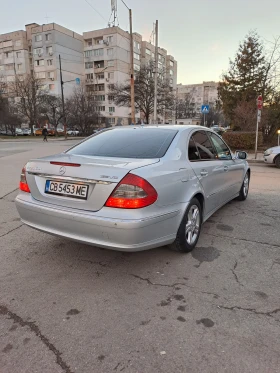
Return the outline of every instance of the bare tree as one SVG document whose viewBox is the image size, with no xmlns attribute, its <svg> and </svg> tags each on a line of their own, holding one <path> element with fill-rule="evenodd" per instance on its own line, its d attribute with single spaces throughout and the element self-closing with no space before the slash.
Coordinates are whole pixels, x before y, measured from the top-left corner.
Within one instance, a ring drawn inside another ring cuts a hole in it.
<svg viewBox="0 0 280 373">
<path fill-rule="evenodd" d="M 48 121 L 55 129 L 57 132 L 57 128 L 63 117 L 62 101 L 60 97 L 52 95 L 46 94 L 42 94 L 40 98 L 40 103 L 39 112 L 44 118 L 48 120 Z"/>
<path fill-rule="evenodd" d="M 137 112 L 141 112 L 144 114 L 146 123 L 149 123 L 150 117 L 152 116 L 154 109 L 154 89 L 155 85 L 154 72 L 154 65 L 152 62 L 144 66 L 141 67 L 140 71 L 136 72 L 135 77 L 135 105 Z M 167 111 L 173 110 L 174 106 L 174 99 L 175 99 L 173 91 L 166 77 L 165 71 L 163 70 L 159 72 L 158 87 L 158 95 L 157 99 L 158 105 L 158 114 L 162 114 Z M 130 107 L 131 98 L 130 85 L 129 80 L 127 83 L 114 85 L 110 93 L 114 98 L 114 101 L 117 106 L 121 106 Z"/>
<path fill-rule="evenodd" d="M 42 84 L 40 80 L 36 78 L 35 73 L 33 72 L 23 77 L 15 76 L 15 82 L 11 84 L 11 91 L 13 96 L 18 97 L 15 105 L 18 115 L 25 119 L 29 122 L 29 126 L 33 135 L 33 127 L 37 125 L 38 121 L 39 109 L 41 102 L 41 88 Z"/>
<path fill-rule="evenodd" d="M 184 98 L 177 98 L 176 101 L 176 119 L 182 119 L 191 118 L 195 117 L 196 113 L 195 106 L 195 102 L 193 101 L 193 97 L 190 93 L 186 93 Z"/>
<path fill-rule="evenodd" d="M 15 108 L 11 100 L 0 95 L 0 127 L 4 128 L 7 133 L 9 130 L 14 137 L 16 134 L 16 127 L 20 127 L 21 123 L 20 119 L 16 113 Z"/>
<path fill-rule="evenodd" d="M 98 127 L 101 117 L 101 116 L 97 109 L 98 104 L 92 91 L 87 91 L 85 85 L 81 85 L 79 88 L 75 88 L 74 92 L 71 97 L 67 100 L 66 104 L 67 116 L 67 123 L 72 126 L 78 128 L 80 132 L 84 135 L 92 135 L 94 128 Z"/>
</svg>

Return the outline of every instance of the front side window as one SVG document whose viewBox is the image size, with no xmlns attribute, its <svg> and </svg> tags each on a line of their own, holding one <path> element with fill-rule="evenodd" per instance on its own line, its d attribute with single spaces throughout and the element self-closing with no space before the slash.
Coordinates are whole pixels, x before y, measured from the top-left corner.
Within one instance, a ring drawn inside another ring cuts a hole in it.
<svg viewBox="0 0 280 373">
<path fill-rule="evenodd" d="M 195 161 L 200 160 L 200 156 L 199 152 L 197 148 L 194 140 L 192 136 L 189 142 L 188 151 L 188 156 L 190 161 Z"/>
<path fill-rule="evenodd" d="M 231 160 L 232 158 L 230 149 L 228 147 L 221 138 L 217 135 L 213 133 L 209 133 L 212 141 L 217 153 L 218 159 L 225 160 Z"/>
<path fill-rule="evenodd" d="M 196 131 L 192 136 L 194 142 L 200 157 L 200 160 L 213 160 L 217 159 L 215 151 L 210 140 L 205 131 Z"/>
</svg>

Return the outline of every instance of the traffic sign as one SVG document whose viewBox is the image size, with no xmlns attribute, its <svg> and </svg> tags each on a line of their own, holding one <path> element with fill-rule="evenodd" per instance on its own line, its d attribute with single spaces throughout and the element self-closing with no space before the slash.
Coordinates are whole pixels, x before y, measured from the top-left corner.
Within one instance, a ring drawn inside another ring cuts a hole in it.
<svg viewBox="0 0 280 373">
<path fill-rule="evenodd" d="M 263 107 L 263 99 L 261 95 L 259 97 L 258 95 L 257 101 L 257 105 L 259 110 L 261 110 Z"/>
<path fill-rule="evenodd" d="M 209 113 L 209 105 L 202 105 L 201 108 L 201 113 L 205 114 Z"/>
<path fill-rule="evenodd" d="M 80 78 L 76 78 L 75 81 L 76 81 L 76 85 L 80 85 Z"/>
</svg>

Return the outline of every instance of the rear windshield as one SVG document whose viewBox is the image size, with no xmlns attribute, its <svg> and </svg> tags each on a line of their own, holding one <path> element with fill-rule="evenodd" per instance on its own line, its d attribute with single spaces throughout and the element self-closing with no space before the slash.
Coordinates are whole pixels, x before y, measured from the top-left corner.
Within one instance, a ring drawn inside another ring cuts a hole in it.
<svg viewBox="0 0 280 373">
<path fill-rule="evenodd" d="M 160 158 L 164 156 L 178 131 L 170 129 L 154 128 L 130 128 L 126 129 L 117 129 L 107 130 L 92 137 L 71 149 L 67 152 L 68 154 L 92 156 L 130 158 Z"/>
</svg>

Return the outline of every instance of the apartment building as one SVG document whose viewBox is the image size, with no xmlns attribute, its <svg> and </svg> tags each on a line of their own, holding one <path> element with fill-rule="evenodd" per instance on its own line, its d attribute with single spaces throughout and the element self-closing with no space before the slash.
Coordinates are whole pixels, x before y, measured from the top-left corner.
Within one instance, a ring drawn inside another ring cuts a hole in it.
<svg viewBox="0 0 280 373">
<path fill-rule="evenodd" d="M 110 89 L 113 84 L 122 84 L 128 82 L 130 78 L 130 37 L 129 33 L 124 31 L 118 27 L 109 27 L 109 28 L 87 32 L 83 33 L 84 43 L 85 83 L 88 91 L 94 92 L 95 99 L 98 103 L 98 109 L 101 115 L 106 118 L 106 122 L 111 125 L 125 125 L 131 123 L 131 109 L 128 107 L 118 107 L 114 105 L 113 98 L 110 94 Z M 134 41 L 134 70 L 140 70 L 140 59 L 142 36 L 136 33 L 133 35 Z M 138 113 L 136 116 L 137 120 L 141 117 Z"/>
<path fill-rule="evenodd" d="M 205 104 L 209 104 L 211 106 L 215 105 L 215 103 L 218 98 L 218 87 L 219 83 L 212 81 L 204 81 L 203 83 L 199 84 L 184 85 L 180 84 L 177 85 L 177 96 L 179 100 L 182 99 L 182 100 L 186 98 L 186 95 L 188 95 L 190 100 L 194 104 L 197 115 L 201 113 L 201 105 Z"/>
<path fill-rule="evenodd" d="M 0 79 L 7 84 L 9 91 L 9 83 L 14 82 L 16 77 L 21 77 L 34 71 L 35 75 L 41 82 L 41 89 L 47 93 L 58 95 L 61 94 L 59 66 L 59 55 L 61 56 L 62 72 L 64 82 L 70 82 L 64 84 L 64 90 L 66 98 L 72 93 L 76 78 L 82 79 L 84 75 L 83 38 L 82 36 L 72 31 L 54 23 L 43 25 L 33 23 L 25 26 L 25 32 L 23 30 L 0 35 Z"/>
<path fill-rule="evenodd" d="M 170 85 L 175 92 L 177 85 L 177 62 L 173 56 L 167 54 L 167 52 L 165 49 L 158 47 L 158 64 L 159 70 L 164 69 L 166 76 L 170 83 Z M 143 41 L 141 51 L 141 64 L 145 65 L 151 61 L 155 61 L 155 55 L 156 47 L 152 44 L 146 41 Z"/>
</svg>

